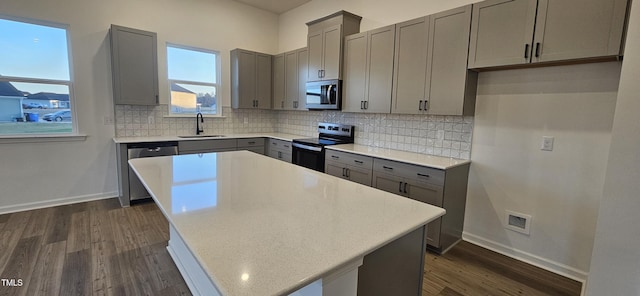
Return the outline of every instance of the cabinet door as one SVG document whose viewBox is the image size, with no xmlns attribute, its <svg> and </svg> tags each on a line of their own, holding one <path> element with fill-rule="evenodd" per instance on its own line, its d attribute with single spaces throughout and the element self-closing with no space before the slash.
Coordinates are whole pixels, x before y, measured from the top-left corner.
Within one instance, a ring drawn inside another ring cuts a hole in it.
<svg viewBox="0 0 640 296">
<path fill-rule="evenodd" d="M 535 29 L 533 62 L 539 62 L 619 55 L 621 46 L 622 35 L 627 4 L 627 0 L 568 0 L 558 1 L 540 0 L 539 3 Z"/>
<path fill-rule="evenodd" d="M 284 54 L 280 54 L 273 57 L 273 109 L 284 109 L 284 104 L 285 74 L 285 63 Z"/>
<path fill-rule="evenodd" d="M 305 110 L 306 94 L 306 85 L 308 73 L 308 51 L 306 47 L 302 49 L 298 50 L 298 94 L 297 99 L 295 103 L 295 109 L 300 110 Z"/>
<path fill-rule="evenodd" d="M 322 62 L 323 58 L 323 31 L 317 31 L 315 32 L 310 32 L 308 36 L 308 81 L 317 81 L 321 80 L 321 71 L 323 68 Z"/>
<path fill-rule="evenodd" d="M 329 162 L 331 163 L 325 163 L 325 173 L 334 176 L 345 179 L 347 179 L 345 172 L 346 168 L 343 166 L 336 163 Z"/>
<path fill-rule="evenodd" d="M 392 102 L 391 113 L 416 114 L 424 113 L 420 108 L 420 102 L 426 99 L 425 86 L 427 75 L 427 48 L 429 28 L 429 21 L 428 17 L 425 17 L 401 23 L 396 25 L 396 31 L 394 65 Z"/>
<path fill-rule="evenodd" d="M 403 178 L 391 175 L 378 173 L 374 170 L 372 180 L 372 186 L 378 189 L 388 192 L 404 196 L 406 196 L 403 191 L 403 186 L 404 182 Z"/>
<path fill-rule="evenodd" d="M 255 108 L 256 92 L 256 53 L 242 50 L 235 50 L 232 54 L 232 108 Z"/>
<path fill-rule="evenodd" d="M 537 0 L 487 0 L 473 5 L 473 11 L 468 64 L 468 68 L 478 68 L 509 65 L 525 64 L 530 62 L 532 50 L 532 42 L 536 12 Z M 575 5 L 570 9 L 575 10 L 583 9 L 582 5 Z"/>
<path fill-rule="evenodd" d="M 407 184 L 407 193 L 409 198 L 429 204 L 442 207 L 443 195 L 443 187 L 424 184 L 410 183 L 412 184 Z M 438 218 L 427 225 L 427 234 L 426 239 L 428 244 L 438 248 L 440 247 L 440 237 L 442 218 Z"/>
<path fill-rule="evenodd" d="M 394 55 L 395 25 L 393 25 L 371 31 L 367 33 L 368 44 L 367 48 L 366 93 L 366 101 L 364 108 L 366 112 L 381 113 L 390 113 L 393 75 Z"/>
<path fill-rule="evenodd" d="M 342 45 L 342 25 L 336 25 L 324 29 L 323 34 L 323 65 L 322 80 L 341 79 Z"/>
<path fill-rule="evenodd" d="M 158 105 L 158 94 L 157 46 L 157 37 L 156 33 L 112 25 L 111 30 L 112 72 L 114 99 L 114 104 L 147 105 Z"/>
<path fill-rule="evenodd" d="M 272 97 L 272 57 L 269 55 L 257 53 L 256 56 L 256 92 L 257 108 L 264 109 L 271 109 Z"/>
<path fill-rule="evenodd" d="M 462 115 L 464 104 L 467 76 L 467 63 L 471 15 L 471 5 L 458 8 L 430 16 L 430 26 L 428 58 L 427 66 L 428 76 L 426 86 L 428 95 L 423 106 L 429 114 L 442 115 Z"/>
<path fill-rule="evenodd" d="M 347 167 L 346 171 L 347 177 L 349 180 L 357 183 L 369 186 L 373 185 L 372 184 L 372 175 L 371 170 L 363 170 L 351 167 Z"/>
<path fill-rule="evenodd" d="M 297 99 L 299 91 L 298 88 L 298 56 L 296 51 L 293 51 L 285 53 L 285 98 L 284 109 L 290 110 L 294 109 L 294 103 Z"/>
<path fill-rule="evenodd" d="M 344 70 L 343 93 L 343 112 L 363 112 L 364 101 L 366 101 L 366 80 L 367 46 L 367 33 L 363 32 L 345 37 L 344 58 Z"/>
</svg>

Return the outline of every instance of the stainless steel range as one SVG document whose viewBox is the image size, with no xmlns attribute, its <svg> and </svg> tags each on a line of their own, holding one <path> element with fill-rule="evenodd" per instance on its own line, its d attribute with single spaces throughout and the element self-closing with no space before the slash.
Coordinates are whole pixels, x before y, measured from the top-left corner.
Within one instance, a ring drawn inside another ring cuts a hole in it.
<svg viewBox="0 0 640 296">
<path fill-rule="evenodd" d="M 319 136 L 316 138 L 294 139 L 292 142 L 292 163 L 322 172 L 324 172 L 325 150 L 325 146 L 343 144 L 354 143 L 354 126 L 328 123 L 319 123 L 318 128 Z"/>
</svg>

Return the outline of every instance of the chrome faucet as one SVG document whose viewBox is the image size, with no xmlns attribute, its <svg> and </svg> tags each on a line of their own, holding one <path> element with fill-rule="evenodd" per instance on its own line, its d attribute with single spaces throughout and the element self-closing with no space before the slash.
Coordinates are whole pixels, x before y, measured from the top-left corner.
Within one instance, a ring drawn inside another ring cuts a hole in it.
<svg viewBox="0 0 640 296">
<path fill-rule="evenodd" d="M 204 132 L 202 126 L 201 128 L 200 123 L 203 123 L 203 117 L 202 113 L 198 112 L 196 115 L 196 135 L 199 135 Z"/>
</svg>

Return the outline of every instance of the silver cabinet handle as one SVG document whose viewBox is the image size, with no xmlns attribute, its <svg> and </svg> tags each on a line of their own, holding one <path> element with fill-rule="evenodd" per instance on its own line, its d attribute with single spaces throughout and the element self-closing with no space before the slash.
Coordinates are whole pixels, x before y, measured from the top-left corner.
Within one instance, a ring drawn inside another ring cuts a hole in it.
<svg viewBox="0 0 640 296">
<path fill-rule="evenodd" d="M 408 185 L 405 181 L 403 188 L 403 191 L 406 195 L 407 193 L 407 185 Z"/>
<path fill-rule="evenodd" d="M 364 101 L 361 101 L 361 110 L 364 109 Z"/>
<path fill-rule="evenodd" d="M 345 172 L 346 168 L 342 168 L 342 176 L 345 177 L 346 177 L 346 173 Z"/>
<path fill-rule="evenodd" d="M 419 110 L 422 111 L 423 109 L 423 100 L 420 100 L 419 103 Z"/>
<path fill-rule="evenodd" d="M 430 178 L 430 175 L 426 174 L 417 173 L 417 176 L 421 177 Z"/>
<path fill-rule="evenodd" d="M 318 70 L 318 76 L 317 74 L 318 78 L 319 78 L 323 77 L 321 75 L 321 70 Z"/>
<path fill-rule="evenodd" d="M 403 182 L 399 182 L 399 192 L 402 193 L 402 186 Z"/>
<path fill-rule="evenodd" d="M 368 109 L 368 101 L 364 101 L 364 108 L 365 110 Z"/>
<path fill-rule="evenodd" d="M 350 169 L 347 168 L 345 169 L 346 173 L 346 177 L 349 178 L 350 178 Z"/>
<path fill-rule="evenodd" d="M 391 170 L 392 172 L 393 168 L 391 167 L 383 166 L 383 169 L 387 170 Z"/>
<path fill-rule="evenodd" d="M 425 100 L 424 101 L 424 105 L 423 107 L 424 111 L 428 111 L 429 108 L 428 105 L 429 100 L 427 99 Z"/>
<path fill-rule="evenodd" d="M 354 160 L 354 162 L 359 164 L 363 164 L 363 161 L 358 160 Z"/>
<path fill-rule="evenodd" d="M 334 159 L 339 159 L 339 156 L 333 155 L 330 156 Z"/>
</svg>

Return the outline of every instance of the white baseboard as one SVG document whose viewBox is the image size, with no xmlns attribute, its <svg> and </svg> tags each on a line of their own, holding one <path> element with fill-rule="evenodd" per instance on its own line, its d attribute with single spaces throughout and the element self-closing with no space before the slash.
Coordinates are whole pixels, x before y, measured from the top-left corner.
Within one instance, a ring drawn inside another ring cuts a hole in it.
<svg viewBox="0 0 640 296">
<path fill-rule="evenodd" d="M 119 193 L 116 191 L 114 192 L 102 193 L 79 196 L 62 198 L 57 199 L 34 202 L 0 207 L 0 214 L 5 214 L 37 209 L 71 204 L 96 200 L 106 199 L 111 198 L 118 197 Z"/>
<path fill-rule="evenodd" d="M 512 258 L 532 265 L 560 275 L 580 282 L 582 283 L 582 295 L 584 295 L 588 273 L 584 271 L 532 254 L 519 250 L 513 248 L 497 242 L 490 240 L 465 232 L 463 232 L 463 240 L 501 254 Z"/>
</svg>

